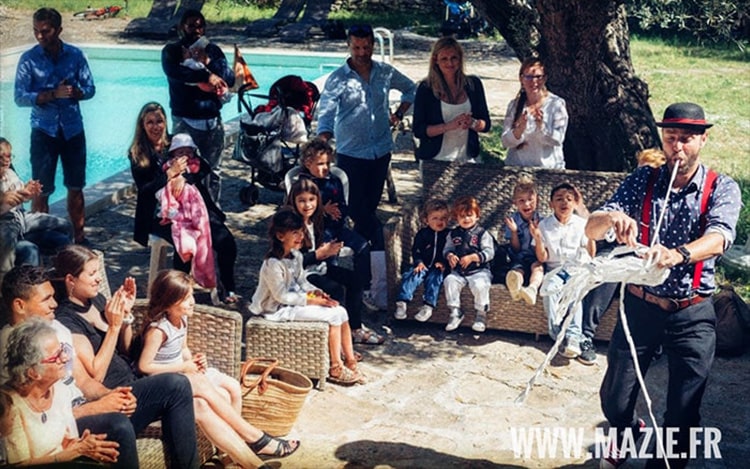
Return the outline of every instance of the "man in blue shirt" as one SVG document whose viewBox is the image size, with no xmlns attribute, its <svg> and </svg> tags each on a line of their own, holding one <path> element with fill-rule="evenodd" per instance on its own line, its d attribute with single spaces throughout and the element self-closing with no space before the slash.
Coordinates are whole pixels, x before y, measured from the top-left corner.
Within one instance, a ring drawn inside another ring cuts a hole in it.
<svg viewBox="0 0 750 469">
<path fill-rule="evenodd" d="M 387 63 L 373 62 L 374 34 L 370 25 L 355 25 L 349 29 L 347 38 L 350 55 L 345 64 L 333 72 L 326 81 L 319 104 L 318 135 L 325 140 L 336 137 L 337 165 L 347 173 L 350 185 L 350 214 L 357 232 L 370 241 L 373 264 L 373 283 L 380 282 L 380 263 L 384 274 L 384 243 L 381 222 L 377 219 L 376 211 L 383 191 L 391 156 L 392 145 L 391 126 L 398 124 L 414 99 L 416 88 L 414 82 Z M 389 112 L 389 93 L 392 88 L 402 93 L 400 105 L 394 113 Z M 378 307 L 385 308 L 386 299 L 383 293 L 376 294 L 374 301 Z"/>
<path fill-rule="evenodd" d="M 81 49 L 62 42 L 59 37 L 62 31 L 62 19 L 60 13 L 50 8 L 41 8 L 34 13 L 33 20 L 34 35 L 38 44 L 23 54 L 18 63 L 15 81 L 15 102 L 20 107 L 32 107 L 30 155 L 33 179 L 42 183 L 42 194 L 32 200 L 32 210 L 36 212 L 49 213 L 48 198 L 55 189 L 54 183 L 58 156 L 61 160 L 65 185 L 68 191 L 67 208 L 74 230 L 75 243 L 85 243 L 84 228 L 85 208 L 83 190 L 85 185 L 86 151 L 85 135 L 79 101 L 92 98 L 95 92 L 94 82 L 89 66 Z"/>
<path fill-rule="evenodd" d="M 716 259 L 728 249 L 734 240 L 741 202 L 739 187 L 731 178 L 711 172 L 700 163 L 699 154 L 708 137 L 706 130 L 713 125 L 706 122 L 702 107 L 692 103 L 675 103 L 666 108 L 663 120 L 655 125 L 662 127 L 663 148 L 667 164 L 658 169 L 640 167 L 625 180 L 604 207 L 590 216 L 585 233 L 592 239 L 603 239 L 610 229 L 619 243 L 633 246 L 639 243 L 650 246 L 649 240 L 659 239 L 646 253 L 659 267 L 671 269 L 664 284 L 653 286 L 627 285 L 624 304 L 641 371 L 645 374 L 658 347 L 662 345 L 669 362 L 669 379 L 663 426 L 678 431 L 666 438 L 667 454 L 678 455 L 669 461 L 671 467 L 685 467 L 690 456 L 691 433 L 700 423 L 700 405 L 714 356 L 716 338 L 715 327 L 716 318 L 711 296 L 715 289 L 714 271 Z M 610 454 L 602 460 L 600 467 L 617 467 L 624 462 L 623 451 L 625 438 L 637 440 L 644 422 L 635 415 L 635 406 L 639 391 L 634 365 L 622 326 L 618 321 L 609 347 L 608 366 L 600 391 L 602 409 L 612 428 L 617 428 L 617 437 L 610 445 Z M 668 196 L 669 204 L 659 233 L 653 233 Z M 663 460 L 651 459 L 646 467 L 662 467 Z M 670 190 L 670 175 L 677 165 L 676 175 Z"/>
</svg>

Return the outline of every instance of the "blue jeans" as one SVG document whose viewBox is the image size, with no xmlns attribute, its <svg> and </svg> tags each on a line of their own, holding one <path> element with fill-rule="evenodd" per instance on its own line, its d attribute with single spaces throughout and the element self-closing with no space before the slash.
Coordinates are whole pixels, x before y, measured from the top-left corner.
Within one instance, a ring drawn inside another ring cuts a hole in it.
<svg viewBox="0 0 750 469">
<path fill-rule="evenodd" d="M 564 337 L 580 342 L 583 339 L 581 326 L 582 322 L 583 311 L 581 302 L 577 302 L 569 307 L 568 314 L 573 314 L 573 318 L 569 324 Z M 552 305 L 558 300 L 560 293 L 542 297 L 545 312 L 548 317 L 548 329 L 550 337 L 555 340 L 560 332 L 562 323 L 559 325 L 555 325 L 555 320 L 556 312 L 552 311 Z"/>
<path fill-rule="evenodd" d="M 106 434 L 109 441 L 116 441 L 119 445 L 119 454 L 117 462 L 113 467 L 127 469 L 139 467 L 138 456 L 136 448 L 136 434 L 131 423 L 129 418 L 124 414 L 120 413 L 106 413 L 83 417 L 76 420 L 79 433 L 87 429 L 94 434 Z"/>
<path fill-rule="evenodd" d="M 140 378 L 132 383 L 132 391 L 137 399 L 136 411 L 130 418 L 135 435 L 139 433 L 154 421 L 161 419 L 162 423 L 163 440 L 166 447 L 166 454 L 170 455 L 173 468 L 198 468 L 199 464 L 196 439 L 196 423 L 193 406 L 193 394 L 191 386 L 188 380 L 184 375 L 173 373 L 164 373 Z"/>
<path fill-rule="evenodd" d="M 408 302 L 412 300 L 416 289 L 420 284 L 424 283 L 423 303 L 435 307 L 438 301 L 440 289 L 442 285 L 444 277 L 442 271 L 434 267 L 431 267 L 416 273 L 413 267 L 402 275 L 401 286 L 396 300 Z"/>
<path fill-rule="evenodd" d="M 23 240 L 17 242 L 15 249 L 15 265 L 23 265 L 40 266 L 41 260 L 39 249 L 37 245 L 29 241 Z"/>
</svg>

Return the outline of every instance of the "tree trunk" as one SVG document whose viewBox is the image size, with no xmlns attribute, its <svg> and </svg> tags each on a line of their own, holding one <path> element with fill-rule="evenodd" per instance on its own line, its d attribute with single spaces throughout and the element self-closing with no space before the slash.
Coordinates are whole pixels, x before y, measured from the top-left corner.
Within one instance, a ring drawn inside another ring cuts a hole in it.
<svg viewBox="0 0 750 469">
<path fill-rule="evenodd" d="M 631 170 L 635 165 L 635 155 L 639 150 L 661 146 L 648 99 L 648 85 L 636 76 L 631 62 L 626 14 L 622 0 L 538 0 L 531 2 L 512 0 L 471 0 L 475 6 L 493 26 L 497 27 L 520 59 L 537 53 L 543 61 L 548 78 L 547 85 L 551 91 L 565 99 L 570 118 L 564 146 L 566 166 L 571 169 L 610 171 Z"/>
</svg>

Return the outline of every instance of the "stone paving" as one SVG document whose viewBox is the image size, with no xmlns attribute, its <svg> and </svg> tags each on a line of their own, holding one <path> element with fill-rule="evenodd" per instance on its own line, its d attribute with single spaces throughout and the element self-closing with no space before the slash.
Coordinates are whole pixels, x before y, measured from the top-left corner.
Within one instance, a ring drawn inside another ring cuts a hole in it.
<svg viewBox="0 0 750 469">
<path fill-rule="evenodd" d="M 599 342 L 599 363 L 590 367 L 565 360 L 555 359 L 522 406 L 513 402 L 552 343 L 548 340 L 535 341 L 531 335 L 491 331 L 477 336 L 465 327 L 451 334 L 436 325 L 392 321 L 388 312 L 367 315 L 365 322 L 389 335 L 384 346 L 360 348 L 368 383 L 349 388 L 327 385 L 324 391 L 312 391 L 291 434 L 303 440 L 302 448 L 292 457 L 272 463 L 275 468 L 396 468 L 597 467 L 587 453 L 594 450 L 597 430 L 605 425 L 599 406 L 598 387 L 606 365 L 606 344 Z M 696 460 L 689 467 L 727 468 L 742 467 L 750 457 L 747 436 L 750 432 L 750 413 L 744 397 L 748 395 L 750 364 L 747 353 L 738 358 L 717 358 L 703 405 L 704 424 L 722 429 L 722 460 Z M 240 294 L 248 299 L 254 289 L 261 260 L 267 245 L 266 234 L 267 220 L 281 201 L 281 194 L 262 189 L 259 204 L 248 208 L 238 200 L 238 189 L 249 181 L 248 168 L 229 159 L 229 147 L 223 170 L 225 184 L 221 202 L 228 216 L 228 225 L 237 238 L 240 254 L 236 271 Z M 146 283 L 149 251 L 132 241 L 132 221 L 135 203 L 133 196 L 124 191 L 87 218 L 87 234 L 95 246 L 106 253 L 110 283 L 117 286 L 126 275 L 134 276 L 142 293 Z M 494 125 L 499 125 L 507 103 L 517 90 L 517 61 L 502 49 L 470 43 L 466 71 L 480 75 L 485 85 Z M 535 446 L 531 455 L 514 455 L 513 430 L 552 431 L 557 428 L 582 432 L 570 455 L 563 455 L 561 445 L 554 456 L 543 457 Z M 393 170 L 401 203 L 419 198 L 419 173 L 411 151 L 395 153 Z M 396 66 L 416 80 L 426 75 L 426 40 L 405 40 L 397 43 Z M 658 418 L 663 411 L 667 363 L 663 358 L 653 365 L 647 380 Z M 127 186 L 127 174 L 102 186 L 103 194 L 111 194 L 113 187 Z M 382 220 L 399 212 L 401 205 L 382 202 Z M 634 461 L 630 467 L 642 467 L 644 461 Z"/>
</svg>

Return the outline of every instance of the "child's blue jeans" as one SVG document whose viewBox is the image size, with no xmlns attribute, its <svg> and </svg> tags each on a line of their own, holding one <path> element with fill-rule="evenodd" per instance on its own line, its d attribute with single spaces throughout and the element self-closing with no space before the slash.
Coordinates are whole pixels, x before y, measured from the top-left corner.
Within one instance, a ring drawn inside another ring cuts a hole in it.
<svg viewBox="0 0 750 469">
<path fill-rule="evenodd" d="M 423 300 L 425 304 L 435 307 L 437 303 L 441 286 L 444 278 L 441 270 L 434 267 L 431 267 L 420 272 L 415 272 L 414 268 L 411 268 L 402 275 L 401 286 L 399 293 L 397 297 L 397 301 L 403 301 L 407 302 L 412 300 L 416 289 L 420 284 L 424 283 L 424 291 Z"/>
</svg>

